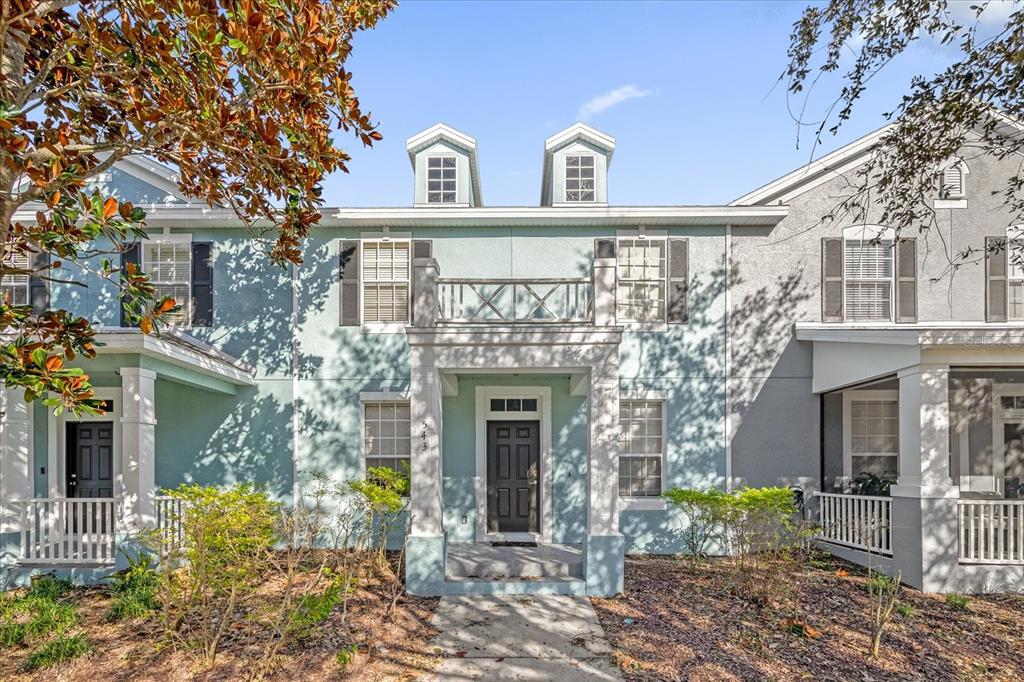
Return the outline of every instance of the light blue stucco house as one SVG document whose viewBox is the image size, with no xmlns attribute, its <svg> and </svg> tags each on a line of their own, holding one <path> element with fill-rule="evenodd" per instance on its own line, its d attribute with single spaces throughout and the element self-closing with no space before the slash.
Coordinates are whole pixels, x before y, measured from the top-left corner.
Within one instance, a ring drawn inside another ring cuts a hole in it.
<svg viewBox="0 0 1024 682">
<path fill-rule="evenodd" d="M 124 326 L 111 288 L 4 281 L 8 294 L 86 314 L 101 325 L 99 357 L 86 365 L 109 410 L 102 418 L 57 417 L 1 391 L 0 526 L 5 577 L 58 568 L 88 579 L 110 571 L 118 543 L 134 528 L 160 523 L 167 504 L 157 492 L 187 481 L 213 485 L 252 480 L 283 500 L 295 499 L 307 474 L 321 471 L 340 481 L 361 476 L 368 466 L 410 467 L 412 482 L 407 560 L 408 589 L 415 594 L 545 592 L 608 595 L 622 591 L 625 553 L 679 553 L 684 523 L 660 496 L 673 486 L 791 485 L 803 492 L 808 514 L 822 513 L 824 542 L 846 557 L 900 571 L 908 583 L 930 589 L 961 589 L 964 581 L 1001 576 L 1024 561 L 1024 516 L 1008 481 L 1024 478 L 1014 397 L 1024 378 L 1021 278 L 996 256 L 940 285 L 929 240 L 1013 239 L 998 223 L 987 187 L 1008 170 L 992 159 L 951 160 L 936 204 L 949 228 L 894 245 L 882 227 L 820 221 L 882 132 L 875 133 L 726 206 L 616 206 L 609 203 L 614 138 L 579 123 L 544 140 L 539 206 L 489 207 L 483 200 L 475 139 L 440 123 L 407 140 L 413 183 L 411 207 L 328 209 L 307 243 L 301 268 L 272 268 L 229 209 L 194 203 L 179 193 L 172 171 L 144 159 L 122 162 L 101 182 L 117 195 L 145 207 L 151 238 L 124 256 L 139 261 L 160 289 L 184 304 L 172 331 L 150 338 Z M 852 481 L 862 471 L 900 476 L 889 496 L 856 494 Z M 868 536 L 841 530 L 882 519 Z"/>
</svg>

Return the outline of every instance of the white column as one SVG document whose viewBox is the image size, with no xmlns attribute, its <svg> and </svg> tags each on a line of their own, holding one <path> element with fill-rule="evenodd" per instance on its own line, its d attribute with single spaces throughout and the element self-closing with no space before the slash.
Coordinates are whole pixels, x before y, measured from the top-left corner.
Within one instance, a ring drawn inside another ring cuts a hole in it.
<svg viewBox="0 0 1024 682">
<path fill-rule="evenodd" d="M 596 366 L 591 370 L 589 399 L 590 445 L 588 473 L 588 534 L 594 536 L 605 536 L 618 534 L 618 471 L 619 447 L 617 435 L 619 430 L 619 389 L 618 374 Z"/>
<path fill-rule="evenodd" d="M 121 493 L 123 528 L 128 532 L 155 525 L 155 429 L 156 425 L 155 392 L 156 372 L 136 367 L 124 367 L 119 370 L 122 381 L 122 415 L 121 419 L 122 441 Z"/>
<path fill-rule="evenodd" d="M 613 258 L 595 258 L 593 263 L 594 326 L 610 326 L 616 324 L 616 271 L 617 261 Z"/>
<path fill-rule="evenodd" d="M 922 497 L 945 496 L 952 485 L 949 463 L 949 416 L 948 385 L 949 365 L 930 365 L 922 364 L 899 372 L 899 436 L 900 440 L 899 459 L 899 481 L 892 491 L 892 495 Z"/>
<path fill-rule="evenodd" d="M 439 267 L 437 261 L 432 258 L 415 258 L 413 264 L 413 290 L 414 294 L 412 314 L 413 327 L 431 327 L 436 326 L 438 314 L 438 295 L 436 279 L 439 275 Z"/>
<path fill-rule="evenodd" d="M 432 366 L 418 367 L 414 359 L 411 375 L 410 395 L 411 433 L 412 442 L 410 508 L 412 516 L 412 534 L 420 536 L 439 536 L 443 534 L 442 519 L 442 478 L 441 445 L 442 427 L 440 378 L 436 368 Z M 432 355 L 431 350 L 413 348 L 413 354 Z"/>
<path fill-rule="evenodd" d="M 0 533 L 16 532 L 21 529 L 22 513 L 23 509 L 19 501 L 31 499 L 34 495 L 33 474 L 32 425 L 32 405 L 24 401 L 21 391 L 8 389 L 0 384 Z"/>
</svg>

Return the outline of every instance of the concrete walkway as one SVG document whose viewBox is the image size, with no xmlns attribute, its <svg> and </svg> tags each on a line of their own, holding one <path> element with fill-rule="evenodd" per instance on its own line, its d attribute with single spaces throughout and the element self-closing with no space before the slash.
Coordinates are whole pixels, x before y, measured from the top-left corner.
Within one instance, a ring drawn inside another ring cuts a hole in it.
<svg viewBox="0 0 1024 682">
<path fill-rule="evenodd" d="M 433 622 L 439 633 L 435 644 L 446 658 L 433 679 L 442 681 L 511 679 L 516 680 L 555 680 L 569 682 L 586 680 L 607 681 L 622 679 L 610 659 L 611 648 L 588 598 L 548 595 L 526 596 L 490 596 L 466 595 L 442 598 Z"/>
</svg>

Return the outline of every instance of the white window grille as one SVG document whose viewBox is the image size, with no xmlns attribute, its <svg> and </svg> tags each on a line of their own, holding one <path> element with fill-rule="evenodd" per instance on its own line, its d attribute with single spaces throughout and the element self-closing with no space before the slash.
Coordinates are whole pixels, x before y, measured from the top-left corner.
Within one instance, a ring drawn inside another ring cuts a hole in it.
<svg viewBox="0 0 1024 682">
<path fill-rule="evenodd" d="M 30 278 L 29 274 L 5 274 L 0 285 L 0 292 L 10 305 L 15 306 L 29 305 L 29 296 Z M 27 270 L 30 266 L 28 254 L 18 253 L 9 258 L 7 262 L 9 267 Z"/>
<path fill-rule="evenodd" d="M 363 403 L 363 444 L 363 451 L 366 468 L 385 467 L 400 473 L 407 473 L 411 457 L 410 404 L 406 401 L 373 401 Z"/>
<path fill-rule="evenodd" d="M 141 268 L 149 277 L 152 284 L 155 288 L 155 302 L 169 296 L 173 298 L 179 310 L 165 315 L 164 319 L 172 325 L 186 327 L 190 325 L 192 317 L 191 279 L 192 273 L 192 244 L 186 241 L 147 241 L 142 244 Z"/>
<path fill-rule="evenodd" d="M 389 241 L 363 241 L 362 249 L 363 322 L 369 324 L 396 323 L 407 324 L 409 315 L 409 298 L 411 271 L 410 249 L 412 244 L 407 240 L 391 240 Z"/>
<path fill-rule="evenodd" d="M 898 473 L 899 447 L 899 411 L 898 396 L 895 391 L 852 391 L 847 398 L 847 451 L 845 476 L 854 479 L 862 473 L 868 473 L 877 476 L 895 477 Z"/>
<path fill-rule="evenodd" d="M 630 239 L 618 239 L 617 280 L 617 317 L 619 321 L 634 322 L 663 322 L 666 318 L 666 258 L 667 254 L 666 239 L 660 238 Z"/>
<path fill-rule="evenodd" d="M 595 157 L 591 155 L 574 155 L 565 157 L 565 202 L 590 202 L 595 201 Z"/>
<path fill-rule="evenodd" d="M 1009 320 L 1024 320 L 1024 238 L 1021 234 L 1020 228 L 1012 228 L 1008 233 L 1006 257 L 1007 261 L 1007 315 Z M 997 253 L 992 257 L 998 257 Z"/>
<path fill-rule="evenodd" d="M 845 316 L 847 320 L 859 321 L 888 321 L 892 319 L 893 261 L 893 242 L 889 240 L 866 240 L 846 239 L 844 243 L 844 298 Z"/>
<path fill-rule="evenodd" d="M 662 492 L 662 480 L 664 468 L 665 439 L 664 422 L 664 402 L 659 400 L 620 400 L 619 467 L 619 495 L 623 497 L 659 497 Z"/>
<path fill-rule="evenodd" d="M 455 203 L 457 198 L 457 161 L 455 156 L 433 156 L 427 158 L 427 203 Z"/>
</svg>

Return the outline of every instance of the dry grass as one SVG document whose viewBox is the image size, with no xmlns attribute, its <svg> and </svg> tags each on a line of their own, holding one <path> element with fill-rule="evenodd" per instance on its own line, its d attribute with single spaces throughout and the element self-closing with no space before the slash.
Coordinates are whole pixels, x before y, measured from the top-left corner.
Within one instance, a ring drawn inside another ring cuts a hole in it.
<svg viewBox="0 0 1024 682">
<path fill-rule="evenodd" d="M 703 562 L 692 572 L 684 561 L 668 558 L 647 558 L 626 560 L 626 593 L 616 598 L 592 600 L 614 650 L 614 657 L 628 680 L 930 680 L 1024 680 L 1024 597 L 1017 595 L 972 596 L 967 610 L 956 610 L 943 597 L 907 589 L 902 592 L 903 607 L 886 632 L 878 660 L 869 659 L 868 593 L 864 573 L 858 568 L 830 559 L 804 566 L 793 575 L 797 585 L 794 601 L 771 608 L 755 608 L 730 592 L 727 568 L 722 559 Z M 808 629 L 793 627 L 794 621 Z"/>
</svg>

